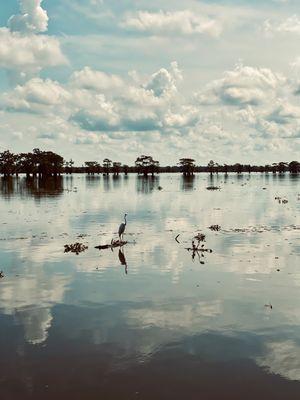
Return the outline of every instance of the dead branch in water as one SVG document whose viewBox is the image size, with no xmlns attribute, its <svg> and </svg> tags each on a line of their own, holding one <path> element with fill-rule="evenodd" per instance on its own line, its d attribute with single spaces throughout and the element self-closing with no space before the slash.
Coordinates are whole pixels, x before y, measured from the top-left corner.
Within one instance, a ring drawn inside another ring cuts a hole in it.
<svg viewBox="0 0 300 400">
<path fill-rule="evenodd" d="M 101 245 L 94 247 L 97 249 L 101 250 L 108 249 L 112 249 L 117 247 L 121 247 L 127 244 L 128 243 L 127 241 L 113 240 L 112 239 L 111 244 L 107 245 Z"/>
<path fill-rule="evenodd" d="M 205 245 L 200 243 L 205 241 L 205 235 L 200 233 L 199 233 L 193 238 L 196 239 L 196 244 L 194 239 L 192 242 L 192 247 L 186 248 L 187 251 L 192 252 L 192 258 L 194 262 L 194 260 L 197 254 L 197 256 L 200 264 L 205 264 L 202 258 L 204 257 L 204 253 L 212 253 L 212 250 L 207 248 L 205 248 Z"/>
<path fill-rule="evenodd" d="M 180 235 L 179 233 L 175 238 L 175 241 L 180 244 L 180 241 L 179 243 L 178 239 Z"/>
<path fill-rule="evenodd" d="M 186 248 L 187 251 L 198 252 L 206 252 L 211 253 L 213 252 L 212 249 L 204 248 L 204 244 L 203 246 L 202 244 L 200 248 L 197 244 L 196 246 L 193 240 L 192 245 L 192 247 L 188 248 Z"/>
</svg>

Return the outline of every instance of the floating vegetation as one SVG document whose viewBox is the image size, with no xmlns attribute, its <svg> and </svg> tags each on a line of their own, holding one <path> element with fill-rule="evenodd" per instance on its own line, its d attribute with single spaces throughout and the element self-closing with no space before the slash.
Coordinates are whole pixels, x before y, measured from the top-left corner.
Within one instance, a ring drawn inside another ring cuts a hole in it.
<svg viewBox="0 0 300 400">
<path fill-rule="evenodd" d="M 13 238 L 0 238 L 0 241 L 13 241 L 22 240 L 26 240 L 30 238 L 28 237 L 17 237 Z"/>
<path fill-rule="evenodd" d="M 65 247 L 65 248 L 64 252 L 67 253 L 71 252 L 76 254 L 77 255 L 82 252 L 83 252 L 88 249 L 88 246 L 85 245 L 81 243 L 75 243 L 73 244 L 63 246 Z"/>
<path fill-rule="evenodd" d="M 200 242 L 204 242 L 206 237 L 207 236 L 201 233 L 199 233 L 193 238 Z"/>
<path fill-rule="evenodd" d="M 0 279 L 4 278 L 4 274 L 3 271 L 0 271 Z"/>
<path fill-rule="evenodd" d="M 95 248 L 101 250 L 108 249 L 112 249 L 117 247 L 121 247 L 127 244 L 128 243 L 127 241 L 117 240 L 112 240 L 111 243 L 112 244 L 104 245 L 95 246 Z"/>
<path fill-rule="evenodd" d="M 216 186 L 208 186 L 206 189 L 210 191 L 214 191 L 221 190 L 221 188 Z"/>
<path fill-rule="evenodd" d="M 215 224 L 217 225 L 212 225 L 208 228 L 212 231 L 220 231 L 221 227 L 222 226 Z"/>
<path fill-rule="evenodd" d="M 77 237 L 77 239 L 82 239 L 87 237 L 91 235 L 85 234 L 79 234 Z"/>
<path fill-rule="evenodd" d="M 262 226 L 251 226 L 243 228 L 232 228 L 227 230 L 223 229 L 222 228 L 222 233 L 228 233 L 232 232 L 237 233 L 257 233 L 272 232 L 276 232 L 291 231 L 300 230 L 300 225 L 277 226 L 266 226 L 260 225 Z"/>
<path fill-rule="evenodd" d="M 280 197 L 275 197 L 275 200 L 278 201 L 279 204 L 287 204 L 288 202 L 288 200 L 287 199 L 283 199 Z"/>
</svg>

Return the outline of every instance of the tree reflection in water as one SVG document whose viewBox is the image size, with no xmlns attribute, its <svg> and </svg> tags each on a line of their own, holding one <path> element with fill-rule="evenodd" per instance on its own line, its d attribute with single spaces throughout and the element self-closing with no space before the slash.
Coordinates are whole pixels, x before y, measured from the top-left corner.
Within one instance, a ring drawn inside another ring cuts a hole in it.
<svg viewBox="0 0 300 400">
<path fill-rule="evenodd" d="M 194 190 L 195 179 L 195 175 L 183 175 L 181 178 L 181 190 L 184 191 L 189 191 Z"/>
<path fill-rule="evenodd" d="M 141 193 L 146 194 L 151 193 L 154 189 L 158 189 L 160 180 L 159 176 L 137 176 L 136 179 L 136 189 L 138 193 Z"/>
<path fill-rule="evenodd" d="M 19 178 L 15 177 L 3 178 L 0 179 L 0 193 L 3 198 L 9 199 L 12 197 L 32 197 L 38 200 L 43 198 L 52 197 L 58 197 L 62 195 L 64 190 L 63 176 L 56 176 L 58 177 L 36 178 L 27 178 L 23 177 Z"/>
</svg>

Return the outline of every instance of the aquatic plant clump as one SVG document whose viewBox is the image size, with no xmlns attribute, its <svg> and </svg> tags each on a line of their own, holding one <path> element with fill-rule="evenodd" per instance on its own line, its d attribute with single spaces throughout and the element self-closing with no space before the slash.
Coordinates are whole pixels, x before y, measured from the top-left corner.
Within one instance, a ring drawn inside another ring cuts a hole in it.
<svg viewBox="0 0 300 400">
<path fill-rule="evenodd" d="M 288 200 L 287 199 L 283 199 L 280 197 L 275 197 L 275 200 L 280 204 L 287 204 L 288 202 Z"/>
<path fill-rule="evenodd" d="M 208 186 L 206 189 L 210 191 L 214 191 L 221 190 L 221 188 L 216 186 Z"/>
<path fill-rule="evenodd" d="M 201 233 L 199 233 L 193 238 L 195 239 L 199 242 L 204 242 L 206 237 L 206 235 Z"/>
<path fill-rule="evenodd" d="M 88 246 L 85 245 L 81 243 L 73 243 L 75 244 L 65 245 L 64 248 L 65 248 L 64 253 L 70 253 L 68 252 L 75 253 L 77 256 L 80 252 L 81 253 L 88 249 Z"/>
<path fill-rule="evenodd" d="M 217 225 L 212 225 L 208 228 L 212 231 L 220 231 L 221 227 L 222 226 L 215 224 Z"/>
</svg>

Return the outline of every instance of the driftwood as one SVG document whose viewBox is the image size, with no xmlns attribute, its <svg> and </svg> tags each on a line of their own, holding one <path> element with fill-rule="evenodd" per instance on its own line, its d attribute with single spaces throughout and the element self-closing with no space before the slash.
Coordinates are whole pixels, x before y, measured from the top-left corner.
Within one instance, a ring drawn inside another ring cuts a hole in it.
<svg viewBox="0 0 300 400">
<path fill-rule="evenodd" d="M 179 243 L 178 239 L 180 235 L 179 233 L 175 238 L 175 241 L 180 244 L 180 241 Z"/>
<path fill-rule="evenodd" d="M 272 311 L 273 307 L 271 303 L 268 304 L 265 304 L 266 309 L 267 308 L 270 308 Z"/>
<path fill-rule="evenodd" d="M 108 249 L 112 249 L 117 247 L 121 247 L 127 244 L 128 243 L 127 241 L 113 240 L 112 239 L 111 244 L 107 245 L 103 245 L 95 246 L 95 248 L 101 250 Z"/>
</svg>

